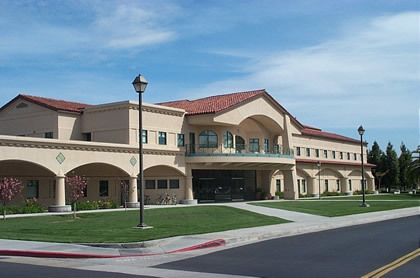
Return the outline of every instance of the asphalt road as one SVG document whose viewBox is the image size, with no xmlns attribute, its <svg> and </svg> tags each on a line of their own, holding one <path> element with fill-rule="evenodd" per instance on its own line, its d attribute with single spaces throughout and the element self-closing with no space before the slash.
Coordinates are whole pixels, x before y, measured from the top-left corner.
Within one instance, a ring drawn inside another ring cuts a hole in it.
<svg viewBox="0 0 420 278">
<path fill-rule="evenodd" d="M 360 277 L 388 264 L 405 255 L 416 250 L 420 247 L 420 215 L 399 219 L 349 227 L 308 234 L 265 241 L 212 253 L 205 255 L 155 266 L 160 268 L 211 273 L 265 277 Z M 383 277 L 420 277 L 420 255 L 390 272 Z"/>
<path fill-rule="evenodd" d="M 9 278 L 15 277 L 18 278 L 57 278 L 55 277 L 64 278 L 124 278 L 145 277 L 151 277 L 149 276 L 141 276 L 107 272 L 94 271 L 80 270 L 68 268 L 63 268 L 42 266 L 27 264 L 16 263 L 2 262 L 0 260 L 0 277 Z"/>
</svg>

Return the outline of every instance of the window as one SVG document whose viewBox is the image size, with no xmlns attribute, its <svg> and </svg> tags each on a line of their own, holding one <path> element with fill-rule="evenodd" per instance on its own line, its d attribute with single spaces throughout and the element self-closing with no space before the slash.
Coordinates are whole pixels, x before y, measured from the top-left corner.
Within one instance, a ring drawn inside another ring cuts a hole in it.
<svg viewBox="0 0 420 278">
<path fill-rule="evenodd" d="M 358 154 L 354 153 L 354 160 L 357 160 L 357 155 Z"/>
<path fill-rule="evenodd" d="M 332 151 L 332 158 L 335 159 L 336 159 L 336 152 L 334 151 Z"/>
<path fill-rule="evenodd" d="M 171 179 L 169 182 L 169 188 L 172 189 L 179 189 L 179 180 L 177 179 Z"/>
<path fill-rule="evenodd" d="M 46 132 L 45 134 L 45 138 L 49 138 L 52 139 L 53 137 L 53 132 Z"/>
<path fill-rule="evenodd" d="M 264 151 L 265 153 L 269 153 L 269 139 L 264 139 Z"/>
<path fill-rule="evenodd" d="M 183 147 L 185 144 L 185 138 L 184 134 L 178 134 L 178 147 Z"/>
<path fill-rule="evenodd" d="M 145 189 L 155 189 L 155 180 L 145 180 Z"/>
<path fill-rule="evenodd" d="M 27 183 L 27 190 L 26 195 L 27 199 L 35 198 L 39 198 L 39 181 L 37 180 L 28 180 Z"/>
<path fill-rule="evenodd" d="M 324 158 L 328 158 L 328 151 L 326 150 L 324 150 Z"/>
<path fill-rule="evenodd" d="M 300 157 L 301 153 L 300 147 L 296 147 L 296 153 L 298 157 L 299 155 Z"/>
<path fill-rule="evenodd" d="M 309 157 L 310 157 L 310 148 L 306 148 L 306 156 Z"/>
<path fill-rule="evenodd" d="M 224 134 L 224 147 L 227 148 L 233 148 L 233 135 L 228 131 L 227 130 Z"/>
<path fill-rule="evenodd" d="M 92 137 L 90 132 L 88 133 L 82 133 L 83 137 L 83 140 L 86 141 L 92 141 Z"/>
<path fill-rule="evenodd" d="M 329 192 L 327 191 L 329 191 L 328 184 L 328 180 L 325 180 L 325 191 Z"/>
<path fill-rule="evenodd" d="M 168 187 L 167 180 L 158 180 L 158 189 L 167 189 Z"/>
<path fill-rule="evenodd" d="M 306 192 L 306 180 L 304 179 L 302 179 L 302 187 L 303 191 L 301 192 Z"/>
<path fill-rule="evenodd" d="M 348 160 L 352 159 L 349 157 L 351 156 L 349 152 L 347 154 L 347 160 Z"/>
<path fill-rule="evenodd" d="M 108 180 L 103 180 L 99 181 L 99 196 L 102 197 L 108 197 L 109 193 L 108 188 L 109 190 L 108 185 Z"/>
<path fill-rule="evenodd" d="M 349 181 L 349 190 L 352 191 L 352 180 L 349 179 L 348 183 Z"/>
<path fill-rule="evenodd" d="M 340 152 L 340 158 L 342 161 L 343 157 L 343 152 Z"/>
<path fill-rule="evenodd" d="M 199 144 L 200 148 L 217 148 L 218 144 L 218 140 L 217 135 L 215 132 L 207 130 L 208 131 L 203 131 L 199 136 Z"/>
<path fill-rule="evenodd" d="M 340 191 L 340 181 L 338 178 L 336 181 L 337 187 L 337 191 Z"/>
<path fill-rule="evenodd" d="M 315 152 L 316 157 L 319 157 L 320 153 L 320 150 L 318 149 L 316 149 Z"/>
<path fill-rule="evenodd" d="M 280 153 L 280 149 L 279 144 L 275 144 L 274 147 L 274 152 L 275 154 L 279 154 Z"/>
<path fill-rule="evenodd" d="M 165 145 L 167 144 L 166 137 L 166 132 L 160 132 L 158 133 L 159 139 L 159 145 Z"/>
<path fill-rule="evenodd" d="M 297 180 L 298 190 L 299 195 L 301 192 L 301 182 L 300 184 L 301 180 L 299 179 Z"/>
<path fill-rule="evenodd" d="M 87 189 L 88 191 L 87 187 L 88 187 L 86 183 L 86 186 L 84 190 L 83 191 L 83 197 L 87 197 Z"/>
<path fill-rule="evenodd" d="M 148 142 L 148 131 L 146 130 L 142 130 L 142 142 L 143 144 L 147 144 Z"/>
<path fill-rule="evenodd" d="M 250 138 L 249 141 L 249 146 L 250 152 L 259 152 L 259 139 L 257 138 Z"/>
<path fill-rule="evenodd" d="M 282 191 L 281 188 L 281 179 L 276 179 L 276 191 L 281 192 Z"/>
</svg>

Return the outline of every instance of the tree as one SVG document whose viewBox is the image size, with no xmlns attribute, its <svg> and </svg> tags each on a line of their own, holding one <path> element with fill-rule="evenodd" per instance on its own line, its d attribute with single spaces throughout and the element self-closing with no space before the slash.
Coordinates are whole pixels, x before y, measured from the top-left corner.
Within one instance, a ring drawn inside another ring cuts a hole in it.
<svg viewBox="0 0 420 278">
<path fill-rule="evenodd" d="M 384 154 L 380 147 L 376 141 L 373 142 L 372 149 L 368 152 L 367 159 L 368 163 L 370 163 L 376 165 L 376 167 L 374 171 L 372 171 L 376 179 L 375 180 L 375 185 L 378 190 L 380 190 L 380 186 L 382 177 L 386 174 L 384 168 Z"/>
<path fill-rule="evenodd" d="M 411 163 L 412 157 L 411 153 L 406 147 L 404 143 L 401 143 L 400 149 L 401 153 L 398 160 L 399 160 L 399 182 L 401 187 L 405 190 L 407 186 L 412 184 L 412 178 L 411 180 L 408 174 L 409 168 L 409 164 Z"/>
<path fill-rule="evenodd" d="M 389 170 L 389 172 L 384 176 L 383 181 L 384 185 L 389 189 L 392 187 L 398 187 L 399 185 L 399 163 L 397 155 L 394 149 L 393 150 L 393 146 L 389 141 L 388 143 L 385 154 L 384 161 L 384 169 Z"/>
<path fill-rule="evenodd" d="M 83 176 L 74 175 L 76 176 L 72 176 L 66 177 L 66 184 L 68 185 L 70 192 L 69 191 L 70 198 L 74 205 L 73 210 L 74 212 L 73 217 L 76 218 L 76 204 L 79 199 L 84 196 L 84 193 L 86 189 L 88 181 L 88 178 L 87 178 Z"/>
<path fill-rule="evenodd" d="M 129 186 L 127 182 L 128 181 L 123 180 L 120 182 L 122 195 L 123 196 L 124 206 L 126 210 L 127 208 L 127 202 L 129 191 Z"/>
<path fill-rule="evenodd" d="M 417 187 L 419 182 L 420 176 L 420 144 L 417 148 L 417 150 L 412 152 L 412 160 L 408 167 L 408 171 L 409 177 L 413 179 L 417 185 Z"/>
<path fill-rule="evenodd" d="M 12 178 L 5 178 L 1 181 L 0 182 L 0 200 L 2 201 L 3 207 L 3 220 L 7 219 L 6 218 L 6 208 L 7 204 L 17 196 L 23 189 L 22 181 L 18 179 L 14 178 L 10 177 Z"/>
</svg>

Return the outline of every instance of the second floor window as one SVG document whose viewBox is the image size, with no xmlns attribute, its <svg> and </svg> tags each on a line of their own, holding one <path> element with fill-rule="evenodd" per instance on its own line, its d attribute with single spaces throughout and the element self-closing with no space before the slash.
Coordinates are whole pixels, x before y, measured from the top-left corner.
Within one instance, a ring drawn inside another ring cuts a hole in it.
<svg viewBox="0 0 420 278">
<path fill-rule="evenodd" d="M 328 158 L 328 151 L 326 150 L 324 150 L 324 158 Z"/>
<path fill-rule="evenodd" d="M 203 131 L 199 136 L 199 144 L 200 148 L 217 148 L 218 144 L 218 140 L 217 135 L 215 132 L 208 130 L 207 131 Z"/>
<path fill-rule="evenodd" d="M 334 151 L 332 151 L 332 158 L 335 159 L 336 157 L 336 152 Z"/>
<path fill-rule="evenodd" d="M 357 160 L 357 155 L 358 154 L 354 153 L 354 160 Z"/>
<path fill-rule="evenodd" d="M 166 136 L 166 132 L 159 132 L 159 145 L 166 145 L 167 143 Z"/>
<path fill-rule="evenodd" d="M 265 153 L 269 153 L 269 139 L 264 139 L 264 151 Z"/>
<path fill-rule="evenodd" d="M 144 144 L 148 143 L 148 135 L 147 130 L 142 130 L 142 143 Z"/>
<path fill-rule="evenodd" d="M 227 130 L 224 134 L 224 147 L 227 148 L 233 148 L 233 135 L 228 131 Z"/>
<path fill-rule="evenodd" d="M 46 132 L 45 134 L 45 138 L 53 138 L 53 132 Z"/>
<path fill-rule="evenodd" d="M 259 139 L 257 138 L 250 138 L 249 141 L 249 148 L 250 152 L 259 152 Z"/>
<path fill-rule="evenodd" d="M 296 153 L 298 157 L 299 155 L 300 157 L 301 153 L 300 147 L 296 147 Z"/>
<path fill-rule="evenodd" d="M 184 134 L 178 134 L 178 147 L 183 147 L 185 144 L 185 138 Z"/>
<path fill-rule="evenodd" d="M 309 157 L 310 157 L 310 148 L 306 148 L 306 156 Z"/>
<path fill-rule="evenodd" d="M 316 157 L 319 157 L 320 153 L 319 155 L 319 149 L 316 149 L 315 151 Z"/>
<path fill-rule="evenodd" d="M 349 152 L 347 154 L 347 160 L 350 160 L 350 156 L 351 156 Z"/>
<path fill-rule="evenodd" d="M 340 159 L 343 159 L 343 152 L 340 152 Z"/>
</svg>

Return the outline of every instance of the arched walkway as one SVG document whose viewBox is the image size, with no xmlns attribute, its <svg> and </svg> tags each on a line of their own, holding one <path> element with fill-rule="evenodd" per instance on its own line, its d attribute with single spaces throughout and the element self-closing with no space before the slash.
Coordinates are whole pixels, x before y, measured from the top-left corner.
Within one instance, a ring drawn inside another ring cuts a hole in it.
<svg viewBox="0 0 420 278">
<path fill-rule="evenodd" d="M 175 168 L 164 165 L 155 166 L 144 169 L 145 193 L 148 197 L 152 203 L 162 194 L 163 195 L 169 194 L 170 195 L 176 194 L 177 199 L 180 200 L 185 198 L 185 190 L 186 178 L 184 174 L 179 170 Z"/>
</svg>

